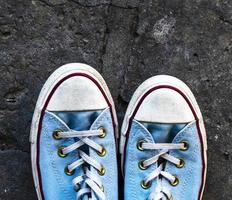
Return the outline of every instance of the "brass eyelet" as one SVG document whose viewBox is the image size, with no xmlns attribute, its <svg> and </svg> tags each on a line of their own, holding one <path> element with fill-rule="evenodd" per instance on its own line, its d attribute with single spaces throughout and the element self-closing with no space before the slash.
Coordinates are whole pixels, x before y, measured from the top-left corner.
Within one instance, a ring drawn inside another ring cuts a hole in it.
<svg viewBox="0 0 232 200">
<path fill-rule="evenodd" d="M 142 148 L 142 144 L 147 141 L 143 140 L 139 140 L 137 143 L 137 149 L 141 151 L 145 150 Z"/>
<path fill-rule="evenodd" d="M 180 163 L 175 166 L 178 168 L 183 168 L 185 164 L 185 162 L 183 158 L 179 158 L 180 162 Z"/>
<path fill-rule="evenodd" d="M 174 175 L 175 179 L 172 183 L 170 180 L 170 184 L 173 186 L 177 186 L 179 183 L 179 179 L 176 175 L 175 177 Z"/>
<path fill-rule="evenodd" d="M 151 182 L 145 183 L 145 181 L 143 179 L 141 182 L 141 186 L 143 189 L 147 189 L 151 187 Z"/>
<path fill-rule="evenodd" d="M 53 132 L 53 137 L 55 140 L 59 140 L 63 138 L 60 137 L 60 133 L 64 131 L 60 129 L 55 129 Z"/>
<path fill-rule="evenodd" d="M 64 171 L 66 175 L 71 176 L 74 174 L 75 170 L 70 171 L 68 168 L 68 165 L 67 165 L 64 170 Z"/>
<path fill-rule="evenodd" d="M 58 148 L 58 152 L 57 153 L 59 157 L 64 158 L 68 155 L 66 154 L 65 153 L 64 155 L 63 150 L 65 147 L 62 146 Z"/>
<path fill-rule="evenodd" d="M 103 147 L 102 146 L 102 151 L 100 152 L 97 151 L 97 154 L 102 157 L 104 157 L 106 154 L 106 149 Z"/>
<path fill-rule="evenodd" d="M 97 130 L 99 130 L 103 133 L 97 137 L 101 138 L 105 138 L 107 134 L 106 130 L 104 129 L 106 128 L 101 127 Z"/>
<path fill-rule="evenodd" d="M 184 140 L 180 142 L 184 144 L 184 147 L 180 150 L 184 151 L 187 151 L 189 149 L 189 145 L 188 141 Z"/>
<path fill-rule="evenodd" d="M 141 159 L 138 164 L 138 165 L 141 170 L 145 170 L 149 167 L 145 167 L 144 165 L 144 161 L 146 160 L 142 159 Z"/>
<path fill-rule="evenodd" d="M 101 176 L 105 175 L 106 170 L 104 170 L 106 169 L 102 166 L 100 170 L 98 172 L 99 175 Z"/>
</svg>

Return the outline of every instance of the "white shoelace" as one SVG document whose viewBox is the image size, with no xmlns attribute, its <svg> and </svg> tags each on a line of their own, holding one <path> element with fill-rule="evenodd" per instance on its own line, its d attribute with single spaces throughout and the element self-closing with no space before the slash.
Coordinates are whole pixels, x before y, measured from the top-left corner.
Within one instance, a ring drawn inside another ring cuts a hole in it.
<svg viewBox="0 0 232 200">
<path fill-rule="evenodd" d="M 143 161 L 142 164 L 144 168 L 146 168 L 157 162 L 158 162 L 159 158 L 162 158 L 178 166 L 179 165 L 181 164 L 181 160 L 172 156 L 168 154 L 169 150 L 180 150 L 185 148 L 185 144 L 183 143 L 176 144 L 160 143 L 157 144 L 153 143 L 142 142 L 141 144 L 141 148 L 145 150 L 160 150 L 158 154 L 154 156 L 149 159 Z M 176 181 L 176 177 L 173 175 L 165 171 L 163 171 L 164 169 L 164 163 L 161 163 L 158 167 L 157 169 L 156 169 L 152 172 L 144 179 L 144 183 L 145 185 L 149 185 L 153 180 L 157 178 L 158 179 L 157 184 L 158 184 L 154 191 L 151 193 L 148 199 L 151 200 L 167 200 L 171 199 L 171 194 L 169 190 L 163 186 L 160 177 L 161 176 L 167 179 L 170 183 L 174 183 Z"/>
<path fill-rule="evenodd" d="M 102 183 L 98 176 L 97 176 L 86 167 L 85 166 L 84 173 L 84 174 L 73 179 L 72 183 L 73 183 L 74 188 L 77 192 L 76 199 L 79 200 L 85 195 L 92 192 L 93 190 L 100 200 L 106 200 L 106 197 L 104 193 L 104 188 Z M 88 137 L 95 137 L 100 136 L 103 134 L 102 130 L 93 130 L 81 131 L 77 131 L 71 130 L 73 131 L 64 131 L 59 133 L 59 137 L 62 138 L 79 138 L 79 141 L 76 142 L 71 145 L 66 147 L 62 149 L 62 154 L 66 155 L 67 154 L 79 148 L 84 145 L 87 145 L 93 149 L 100 153 L 104 151 L 104 147 L 103 147 L 92 140 Z M 80 159 L 72 163 L 67 166 L 67 171 L 72 172 L 78 167 L 79 167 L 85 163 L 93 167 L 100 172 L 105 169 L 104 168 L 104 167 L 94 159 L 81 150 L 77 150 L 79 151 Z M 80 188 L 81 182 L 82 184 L 88 186 L 84 188 Z"/>
</svg>

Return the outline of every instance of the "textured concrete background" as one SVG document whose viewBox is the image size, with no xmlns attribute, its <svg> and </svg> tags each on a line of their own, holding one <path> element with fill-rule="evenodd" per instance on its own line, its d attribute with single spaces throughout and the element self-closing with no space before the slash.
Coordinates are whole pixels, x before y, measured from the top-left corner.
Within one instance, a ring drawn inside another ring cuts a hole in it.
<svg viewBox="0 0 232 200">
<path fill-rule="evenodd" d="M 109 86 L 116 104 L 119 115 L 119 120 L 121 121 L 131 96 L 140 83 L 151 76 L 159 74 L 170 74 L 178 77 L 187 83 L 191 88 L 196 96 L 204 116 L 208 135 L 208 174 L 204 200 L 231 200 L 232 176 L 232 133 L 230 125 L 232 121 L 232 6 L 231 0 L 112 0 L 0 0 L 0 200 L 31 200 L 36 199 L 31 173 L 30 160 L 30 146 L 28 140 L 32 114 L 40 89 L 50 73 L 63 64 L 71 62 L 83 62 L 91 65 L 101 72 Z"/>
</svg>

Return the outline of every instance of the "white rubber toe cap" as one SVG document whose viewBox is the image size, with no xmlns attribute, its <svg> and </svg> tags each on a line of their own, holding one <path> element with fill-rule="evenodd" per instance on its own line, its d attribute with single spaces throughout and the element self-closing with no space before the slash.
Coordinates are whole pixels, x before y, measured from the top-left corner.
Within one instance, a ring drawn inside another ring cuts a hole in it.
<svg viewBox="0 0 232 200">
<path fill-rule="evenodd" d="M 108 88 L 104 80 L 100 74 L 93 68 L 85 64 L 79 63 L 70 63 L 60 67 L 52 73 L 44 85 L 40 93 L 39 100 L 38 98 L 36 109 L 40 110 L 46 107 L 47 110 L 52 111 L 76 111 L 97 110 L 106 108 L 110 106 L 114 106 L 114 104 Z"/>
<path fill-rule="evenodd" d="M 96 110 L 103 109 L 107 107 L 107 103 L 102 94 L 97 86 L 93 81 L 86 77 L 82 76 L 75 76 L 68 79 L 61 84 L 57 89 L 53 95 L 48 105 L 47 109 L 51 111 L 75 111 Z"/>
<path fill-rule="evenodd" d="M 149 122 L 162 123 L 185 123 L 193 121 L 195 119 L 193 114 L 189 106 L 186 101 L 179 93 L 174 90 L 167 88 L 162 88 L 157 90 L 156 90 L 151 93 L 144 99 L 137 112 L 135 116 L 135 119 L 139 121 Z"/>
</svg>

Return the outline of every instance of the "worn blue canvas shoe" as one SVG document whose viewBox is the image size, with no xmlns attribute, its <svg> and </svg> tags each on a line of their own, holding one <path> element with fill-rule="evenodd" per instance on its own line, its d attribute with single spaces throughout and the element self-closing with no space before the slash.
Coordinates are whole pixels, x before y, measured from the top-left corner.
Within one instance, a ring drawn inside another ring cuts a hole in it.
<svg viewBox="0 0 232 200">
<path fill-rule="evenodd" d="M 207 147 L 205 130 L 201 113 L 197 103 L 190 89 L 181 81 L 174 77 L 162 75 L 150 78 L 139 87 L 134 94 L 129 104 L 122 127 L 120 150 L 122 155 L 122 166 L 124 173 L 124 200 L 200 200 L 202 196 L 205 183 L 206 173 L 206 151 Z"/>
<path fill-rule="evenodd" d="M 104 80 L 98 72 L 85 64 L 74 63 L 65 65 L 54 72 L 49 78 L 42 89 L 37 102 L 32 122 L 30 139 L 31 143 L 31 152 L 33 176 L 38 198 L 40 200 L 108 200 L 114 200 L 118 199 L 117 163 L 116 154 L 117 122 L 114 105 L 112 98 Z"/>
</svg>

